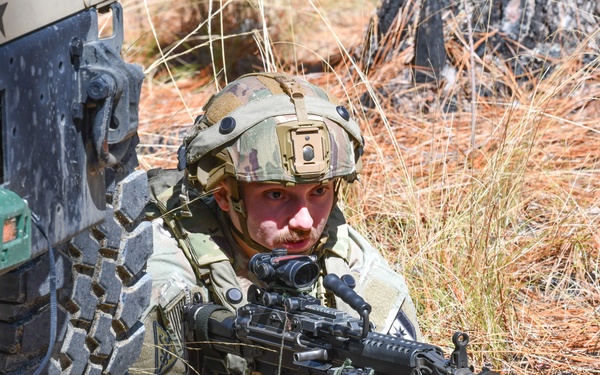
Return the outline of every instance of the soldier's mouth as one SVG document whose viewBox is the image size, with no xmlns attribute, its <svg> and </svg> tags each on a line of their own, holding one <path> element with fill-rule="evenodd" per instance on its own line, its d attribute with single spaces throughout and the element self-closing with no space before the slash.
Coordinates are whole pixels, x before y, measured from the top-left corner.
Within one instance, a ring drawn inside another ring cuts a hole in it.
<svg viewBox="0 0 600 375">
<path fill-rule="evenodd" d="M 289 240 L 282 242 L 282 246 L 288 250 L 288 253 L 298 253 L 306 251 L 310 246 L 311 242 L 310 238 L 302 238 L 304 239 L 293 240 Z"/>
</svg>

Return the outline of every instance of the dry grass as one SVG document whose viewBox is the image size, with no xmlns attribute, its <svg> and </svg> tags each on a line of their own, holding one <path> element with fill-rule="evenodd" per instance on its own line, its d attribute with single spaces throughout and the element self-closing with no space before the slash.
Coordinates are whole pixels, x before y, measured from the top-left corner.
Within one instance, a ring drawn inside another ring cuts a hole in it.
<svg viewBox="0 0 600 375">
<path fill-rule="evenodd" d="M 508 68 L 479 59 L 476 80 L 491 94 L 475 96 L 476 112 L 472 112 L 469 48 L 467 42 L 449 41 L 446 48 L 456 66 L 455 80 L 440 88 L 411 83 L 408 65 L 412 50 L 401 51 L 392 61 L 381 61 L 363 75 L 353 57 L 377 4 L 360 8 L 357 3 L 335 7 L 331 4 L 288 0 L 245 9 L 258 26 L 264 17 L 269 27 L 253 33 L 265 66 L 305 74 L 307 79 L 336 93 L 351 106 L 363 129 L 367 145 L 362 181 L 348 189 L 343 200 L 349 221 L 378 245 L 391 263 L 408 278 L 419 313 L 422 327 L 428 341 L 446 347 L 453 330 L 466 330 L 472 337 L 471 349 L 477 369 L 485 362 L 507 374 L 598 374 L 600 370 L 600 146 L 600 73 L 596 66 L 584 66 L 578 57 L 587 46 L 561 61 L 549 77 L 520 84 Z M 148 33 L 145 10 L 125 2 L 128 17 L 136 14 L 128 57 L 149 67 L 140 109 L 141 167 L 175 166 L 175 151 L 204 102 L 228 79 L 222 55 L 213 55 L 220 67 L 192 65 L 190 69 L 173 69 L 169 77 Z M 181 10 L 189 1 L 149 4 L 159 41 L 166 51 L 186 35 L 172 23 L 191 16 Z M 377 99 L 375 108 L 363 107 L 360 100 L 369 94 Z M 211 55 L 205 38 L 197 51 Z M 169 12 L 152 12 L 153 6 L 167 6 Z M 209 33 L 216 45 L 222 40 L 214 30 Z M 443 111 L 451 103 L 455 112 Z M 175 59 L 168 66 L 176 67 Z"/>
</svg>

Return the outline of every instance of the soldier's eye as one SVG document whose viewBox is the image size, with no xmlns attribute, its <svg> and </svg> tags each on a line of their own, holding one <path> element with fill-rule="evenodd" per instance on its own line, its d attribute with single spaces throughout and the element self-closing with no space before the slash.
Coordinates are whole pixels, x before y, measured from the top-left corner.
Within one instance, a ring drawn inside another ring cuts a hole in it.
<svg viewBox="0 0 600 375">
<path fill-rule="evenodd" d="M 327 188 L 325 187 L 318 187 L 320 188 L 316 188 L 313 192 L 314 195 L 320 196 L 324 195 L 327 191 Z"/>
<path fill-rule="evenodd" d="M 267 196 L 267 197 L 274 200 L 278 200 L 283 198 L 283 194 L 281 192 L 277 191 L 269 191 L 264 194 Z"/>
</svg>

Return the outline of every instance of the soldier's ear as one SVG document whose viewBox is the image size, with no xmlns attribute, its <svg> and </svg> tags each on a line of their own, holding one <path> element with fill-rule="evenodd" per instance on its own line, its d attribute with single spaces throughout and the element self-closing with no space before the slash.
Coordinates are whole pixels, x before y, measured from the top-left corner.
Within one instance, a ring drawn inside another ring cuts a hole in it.
<svg viewBox="0 0 600 375">
<path fill-rule="evenodd" d="M 228 212 L 231 210 L 230 193 L 230 188 L 226 180 L 224 180 L 219 183 L 217 190 L 213 193 L 215 200 L 219 206 L 223 211 Z"/>
</svg>

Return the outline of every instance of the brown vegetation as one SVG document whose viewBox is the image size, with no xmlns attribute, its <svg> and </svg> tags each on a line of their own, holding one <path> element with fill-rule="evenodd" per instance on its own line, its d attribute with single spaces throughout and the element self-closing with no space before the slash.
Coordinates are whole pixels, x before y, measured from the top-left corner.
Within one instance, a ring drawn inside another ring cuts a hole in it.
<svg viewBox="0 0 600 375">
<path fill-rule="evenodd" d="M 184 38 L 188 41 L 175 49 L 179 54 L 190 48 L 210 61 L 183 55 L 164 64 L 149 26 L 145 8 L 125 0 L 126 17 L 130 20 L 128 57 L 148 67 L 140 111 L 140 160 L 143 168 L 175 165 L 175 154 L 184 134 L 210 95 L 231 78 L 242 69 L 273 68 L 305 75 L 307 79 L 336 93 L 352 108 L 363 129 L 366 141 L 365 168 L 361 183 L 350 188 L 342 201 L 350 222 L 381 247 L 389 261 L 407 277 L 419 310 L 422 327 L 428 341 L 446 347 L 453 330 L 463 329 L 472 336 L 471 351 L 478 369 L 485 362 L 507 374 L 591 374 L 600 372 L 600 142 L 600 76 L 598 47 L 583 42 L 576 51 L 553 61 L 553 68 L 543 80 L 534 71 L 523 80 L 506 67 L 510 65 L 478 59 L 472 67 L 467 38 L 449 40 L 445 47 L 454 69 L 439 85 L 415 85 L 411 79 L 411 44 L 362 73 L 358 58 L 369 20 L 375 13 L 376 3 L 350 2 L 343 6 L 337 2 L 275 1 L 264 8 L 234 2 L 224 7 L 225 37 L 237 39 L 232 50 L 209 50 L 208 36 L 221 47 L 220 16 L 213 16 L 210 32 L 196 26 L 205 20 L 207 5 L 178 0 L 148 5 L 163 54 Z M 242 55 L 252 54 L 251 65 L 235 65 Z M 478 94 L 473 96 L 471 69 L 475 69 Z M 240 15 L 248 19 L 249 30 L 240 29 Z M 215 1 L 211 13 L 220 5 Z"/>
</svg>

